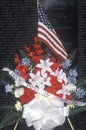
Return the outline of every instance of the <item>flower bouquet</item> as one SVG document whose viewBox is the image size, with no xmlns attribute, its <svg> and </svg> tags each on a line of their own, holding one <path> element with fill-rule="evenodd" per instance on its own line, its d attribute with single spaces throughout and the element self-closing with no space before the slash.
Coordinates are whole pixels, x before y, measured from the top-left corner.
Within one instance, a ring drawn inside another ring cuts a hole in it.
<svg viewBox="0 0 86 130">
<path fill-rule="evenodd" d="M 8 69 L 10 68 L 5 67 L 4 66 L 3 71 L 8 71 L 5 73 L 9 73 L 10 77 L 13 79 L 13 83 L 9 84 L 6 84 L 5 87 L 6 93 L 10 93 L 15 97 L 16 101 L 15 106 L 16 110 L 21 112 L 22 114 L 22 118 L 24 118 L 28 127 L 33 126 L 37 130 L 49 130 L 53 129 L 58 126 L 64 124 L 66 117 L 70 116 L 70 112 L 76 110 L 77 106 L 79 107 L 78 112 L 86 105 L 86 103 L 82 103 L 82 99 L 85 99 L 86 95 L 85 89 L 79 87 L 77 80 L 78 73 L 75 69 L 71 69 L 71 61 L 70 59 L 66 59 L 66 60 L 62 62 L 61 60 L 52 53 L 46 50 L 39 41 L 39 37 L 35 37 L 34 40 L 34 44 L 30 47 L 27 45 L 24 46 L 24 50 L 19 52 L 21 53 L 19 54 L 15 54 L 15 69 L 13 70 Z M 83 84 L 83 80 L 79 82 Z M 81 101 L 77 101 L 77 100 L 81 100 Z M 73 59 L 73 54 L 72 57 Z"/>
</svg>

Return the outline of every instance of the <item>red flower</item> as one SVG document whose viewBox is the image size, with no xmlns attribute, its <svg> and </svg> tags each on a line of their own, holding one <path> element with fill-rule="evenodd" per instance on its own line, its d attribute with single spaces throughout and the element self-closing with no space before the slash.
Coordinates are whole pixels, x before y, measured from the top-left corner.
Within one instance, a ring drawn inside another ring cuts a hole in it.
<svg viewBox="0 0 86 130">
<path fill-rule="evenodd" d="M 57 84 L 57 77 L 52 75 L 50 75 L 50 81 L 52 85 Z"/>
<path fill-rule="evenodd" d="M 17 67 L 16 65 L 16 69 L 19 70 L 21 76 L 26 80 L 28 80 L 29 76 L 28 72 L 27 74 L 28 70 L 28 67 L 27 66 L 23 66 L 20 64 L 19 63 Z"/>
<path fill-rule="evenodd" d="M 46 87 L 45 90 L 50 93 L 54 95 L 56 95 L 56 90 L 57 92 L 56 88 L 51 86 L 52 87 Z"/>
<path fill-rule="evenodd" d="M 19 57 L 17 53 L 13 56 L 15 57 Z"/>
<path fill-rule="evenodd" d="M 58 97 L 62 98 L 64 96 L 62 94 L 58 94 L 56 93 L 57 91 L 56 87 L 47 87 L 45 90 L 50 93 Z"/>
<path fill-rule="evenodd" d="M 56 59 L 53 55 L 51 58 L 51 61 L 55 63 L 56 61 Z"/>
<path fill-rule="evenodd" d="M 19 97 L 21 103 L 24 104 L 29 103 L 33 98 L 34 100 L 36 92 L 26 87 L 24 87 L 24 93 L 21 97 L 20 95 L 20 99 Z"/>
<path fill-rule="evenodd" d="M 63 98 L 63 94 L 56 94 L 57 97 L 62 98 Z"/>
<path fill-rule="evenodd" d="M 58 94 L 56 93 L 57 91 L 56 87 L 50 86 L 52 87 L 47 87 L 45 90 L 50 93 L 60 98 L 63 98 L 63 94 Z M 70 94 L 71 95 L 66 95 L 66 99 L 69 100 L 70 100 L 72 99 L 72 95 Z"/>
<path fill-rule="evenodd" d="M 15 63 L 19 64 L 20 63 L 20 59 L 19 58 L 15 58 Z"/>
<path fill-rule="evenodd" d="M 28 69 L 28 67 L 26 66 L 22 66 L 21 70 L 20 71 L 21 76 L 25 75 L 27 73 Z"/>
<path fill-rule="evenodd" d="M 51 67 L 52 71 L 55 72 L 57 68 L 56 67 L 55 62 Z"/>
<path fill-rule="evenodd" d="M 41 48 L 40 44 L 35 44 L 33 45 L 34 49 L 41 49 Z"/>
<path fill-rule="evenodd" d="M 35 52 L 30 52 L 28 55 L 28 56 L 33 57 L 35 54 Z"/>
<path fill-rule="evenodd" d="M 61 64 L 59 63 L 54 63 L 51 67 L 54 72 L 56 69 L 60 69 L 61 68 Z"/>
<path fill-rule="evenodd" d="M 38 50 L 35 51 L 37 55 L 40 55 L 45 51 L 42 49 Z"/>
<path fill-rule="evenodd" d="M 32 58 L 33 62 L 38 63 L 41 61 L 39 60 L 43 58 L 43 56 L 41 55 L 39 56 L 35 56 Z"/>
<path fill-rule="evenodd" d="M 15 59 L 15 63 L 18 63 L 19 65 L 20 61 L 18 54 L 16 54 L 14 55 Z"/>
<path fill-rule="evenodd" d="M 29 48 L 26 44 L 24 47 L 27 52 L 29 53 L 31 49 L 30 50 L 30 46 Z"/>
<path fill-rule="evenodd" d="M 20 64 L 19 63 L 16 67 L 16 69 L 20 71 L 22 69 L 22 65 Z"/>
<path fill-rule="evenodd" d="M 71 95 L 66 95 L 66 99 L 68 100 L 72 100 L 72 95 L 70 94 Z M 63 94 L 56 94 L 57 97 L 63 98 Z"/>
<path fill-rule="evenodd" d="M 59 70 L 62 66 L 60 62 L 59 61 L 56 65 L 58 69 L 59 67 Z"/>
<path fill-rule="evenodd" d="M 21 76 L 27 81 L 29 78 L 29 74 L 27 72 L 26 74 Z"/>
<path fill-rule="evenodd" d="M 39 70 L 41 73 L 41 68 L 37 68 L 34 70 L 34 74 L 36 74 Z"/>
<path fill-rule="evenodd" d="M 34 38 L 34 42 L 37 43 L 38 43 L 39 39 L 36 35 Z"/>
<path fill-rule="evenodd" d="M 68 100 L 72 100 L 72 95 L 70 94 L 71 95 L 67 95 L 66 98 Z"/>
<path fill-rule="evenodd" d="M 62 89 L 62 85 L 63 87 L 62 83 L 61 83 L 57 81 L 56 85 L 55 85 L 57 90 L 58 90 Z"/>
</svg>

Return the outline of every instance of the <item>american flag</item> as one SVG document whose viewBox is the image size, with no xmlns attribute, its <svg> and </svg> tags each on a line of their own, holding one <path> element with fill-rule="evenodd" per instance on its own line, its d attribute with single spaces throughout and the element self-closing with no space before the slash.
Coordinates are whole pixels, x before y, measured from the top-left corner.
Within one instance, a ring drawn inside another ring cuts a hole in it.
<svg viewBox="0 0 86 130">
<path fill-rule="evenodd" d="M 42 8 L 40 4 L 38 6 L 38 34 L 39 40 L 45 44 L 45 45 L 49 47 L 51 51 L 59 57 L 62 61 L 67 59 L 67 54 L 63 45 L 59 39 L 53 27 L 50 23 Z"/>
</svg>

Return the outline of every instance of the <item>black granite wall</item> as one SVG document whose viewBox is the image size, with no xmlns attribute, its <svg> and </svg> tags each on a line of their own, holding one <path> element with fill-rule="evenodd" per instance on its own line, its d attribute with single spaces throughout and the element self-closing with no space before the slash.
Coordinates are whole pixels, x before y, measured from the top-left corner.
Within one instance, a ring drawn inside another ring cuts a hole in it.
<svg viewBox="0 0 86 130">
<path fill-rule="evenodd" d="M 37 33 L 37 16 L 36 1 L 32 0 L 11 0 L 5 1 L 7 0 L 1 0 L 0 3 L 0 66 L 1 68 L 4 64 L 6 66 L 11 63 L 12 65 L 12 60 L 14 53 L 23 47 L 25 43 L 32 44 L 33 42 L 33 38 Z"/>
</svg>

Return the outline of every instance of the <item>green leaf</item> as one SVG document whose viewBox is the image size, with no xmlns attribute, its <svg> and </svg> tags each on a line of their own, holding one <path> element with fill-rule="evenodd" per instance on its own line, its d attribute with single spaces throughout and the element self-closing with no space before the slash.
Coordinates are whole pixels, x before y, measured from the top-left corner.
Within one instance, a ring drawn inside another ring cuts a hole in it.
<svg viewBox="0 0 86 130">
<path fill-rule="evenodd" d="M 10 76 L 8 72 L 4 74 L 4 78 L 1 80 L 1 84 L 5 84 L 3 85 L 9 84 L 13 84 L 14 82 L 14 80 L 11 76 L 11 74 Z"/>
<path fill-rule="evenodd" d="M 72 62 L 73 61 L 76 55 L 77 51 L 77 49 L 75 49 L 69 54 L 69 58 Z"/>
<path fill-rule="evenodd" d="M 14 109 L 15 111 L 15 107 L 11 105 L 2 105 L 1 107 L 0 105 L 0 109 Z"/>
<path fill-rule="evenodd" d="M 14 83 L 13 82 L 7 81 L 2 81 L 1 83 L 5 85 L 10 84 L 10 85 Z"/>
<path fill-rule="evenodd" d="M 22 50 L 20 50 L 20 54 L 21 58 L 25 58 L 26 57 L 26 53 Z"/>
<path fill-rule="evenodd" d="M 80 106 L 82 107 L 77 106 L 76 105 L 74 109 L 70 109 L 70 115 L 73 115 L 78 114 L 84 111 L 86 111 L 86 106 Z"/>
<path fill-rule="evenodd" d="M 20 112 L 16 112 L 12 113 L 9 112 L 9 114 L 6 114 L 4 118 L 2 120 L 0 124 L 0 129 L 8 126 L 12 125 L 18 121 L 20 121 L 22 118 L 22 116 Z"/>
</svg>

